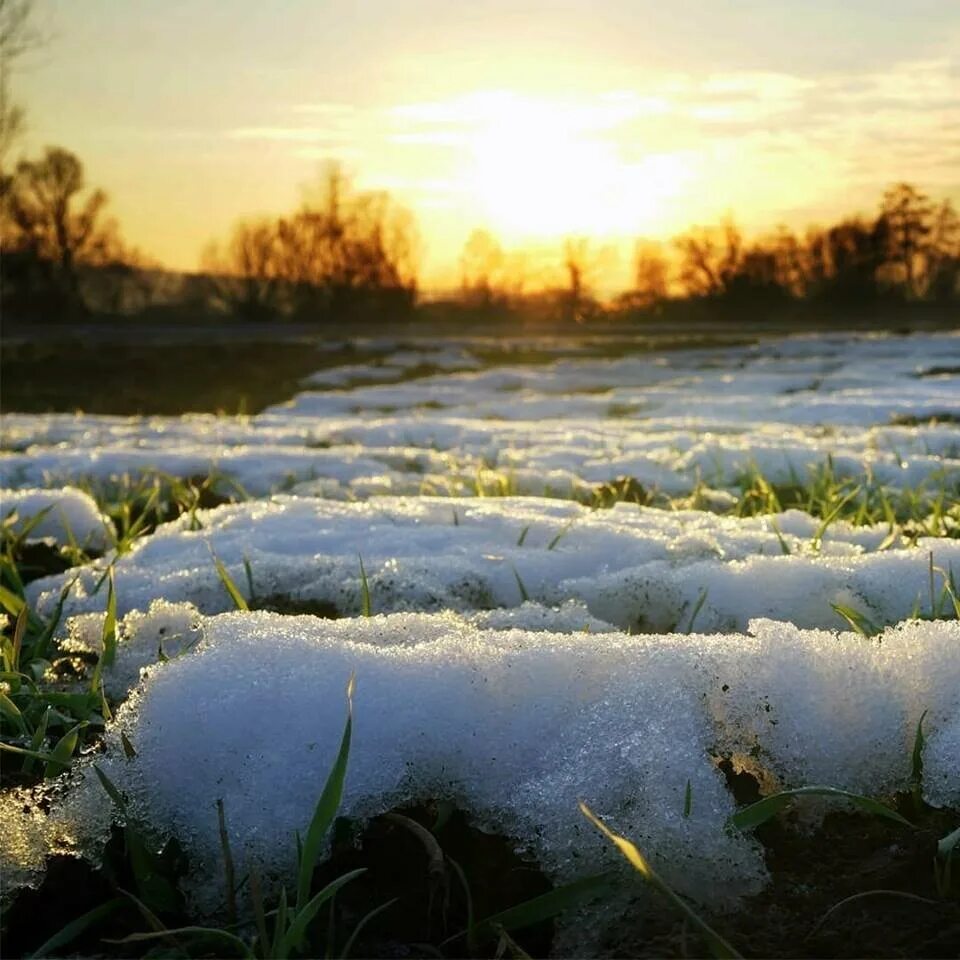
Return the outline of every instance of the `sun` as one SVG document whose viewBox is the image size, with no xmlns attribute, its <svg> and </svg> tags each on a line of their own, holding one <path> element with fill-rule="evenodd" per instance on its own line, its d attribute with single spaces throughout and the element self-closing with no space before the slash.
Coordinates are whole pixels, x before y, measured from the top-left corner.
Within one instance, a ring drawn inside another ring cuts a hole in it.
<svg viewBox="0 0 960 960">
<path fill-rule="evenodd" d="M 627 162 L 617 128 L 624 115 L 602 105 L 565 103 L 525 98 L 509 93 L 476 95 L 471 102 L 466 186 L 486 224 L 506 240 L 522 240 L 584 234 L 596 237 L 635 235 L 657 229 L 669 202 L 689 176 L 689 163 L 679 156 L 653 154 Z"/>
</svg>

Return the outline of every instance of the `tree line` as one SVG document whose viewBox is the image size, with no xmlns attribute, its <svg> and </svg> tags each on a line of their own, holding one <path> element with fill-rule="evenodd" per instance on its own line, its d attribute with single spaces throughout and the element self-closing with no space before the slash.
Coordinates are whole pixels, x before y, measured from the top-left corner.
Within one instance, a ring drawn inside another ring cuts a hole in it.
<svg viewBox="0 0 960 960">
<path fill-rule="evenodd" d="M 10 98 L 10 70 L 43 39 L 31 23 L 31 0 L 0 0 L 0 288 L 5 316 L 68 320 L 92 314 L 226 315 L 257 320 L 278 318 L 321 323 L 408 317 L 424 302 L 418 277 L 421 248 L 415 217 L 384 192 L 358 192 L 336 163 L 325 166 L 318 185 L 290 214 L 238 222 L 225 242 L 211 244 L 203 255 L 199 274 L 174 274 L 161 268 L 123 241 L 103 190 L 87 187 L 82 160 L 63 147 L 49 147 L 39 156 L 8 164 L 9 153 L 24 131 L 24 110 Z M 703 306 L 714 313 L 783 312 L 802 304 L 850 310 L 897 304 L 945 304 L 960 301 L 960 219 L 950 201 L 936 202 L 914 185 L 899 182 L 885 192 L 873 217 L 855 216 L 801 233 L 785 228 L 749 241 L 731 217 L 713 226 L 693 227 L 665 243 L 639 239 L 634 248 L 630 288 L 611 300 L 598 293 L 611 253 L 585 237 L 566 238 L 545 271 L 528 253 L 507 251 L 487 230 L 473 231 L 459 256 L 459 287 L 445 296 L 448 308 L 476 318 L 521 315 L 580 322 L 600 315 L 653 315 L 679 304 Z"/>
<path fill-rule="evenodd" d="M 122 240 L 102 190 L 86 188 L 82 162 L 67 150 L 51 146 L 38 159 L 22 159 L 7 173 L 0 166 L 0 279 L 7 314 L 69 319 L 88 314 L 131 314 L 165 308 L 259 320 L 282 318 L 321 323 L 375 317 L 407 317 L 418 306 L 420 241 L 413 215 L 382 192 L 356 192 L 338 165 L 327 166 L 317 189 L 290 215 L 238 222 L 226 242 L 208 246 L 198 275 L 177 278 L 155 266 Z M 596 292 L 607 252 L 584 237 L 565 240 L 549 277 L 537 272 L 523 253 L 506 251 L 489 232 L 478 230 L 469 236 L 459 259 L 460 285 L 446 300 L 471 313 L 535 311 L 577 321 L 605 312 L 655 313 L 677 300 L 756 311 L 801 302 L 852 308 L 887 303 L 945 303 L 960 300 L 960 219 L 949 200 L 937 204 L 912 184 L 899 183 L 884 192 L 876 217 L 848 217 L 828 227 L 812 227 L 801 234 L 785 228 L 750 241 L 731 218 L 716 226 L 693 227 L 666 243 L 638 239 L 633 253 L 633 282 L 629 290 L 604 303 Z"/>
<path fill-rule="evenodd" d="M 325 168 L 319 189 L 305 197 L 300 209 L 289 215 L 238 222 L 225 246 L 214 243 L 204 253 L 202 261 L 209 288 L 209 307 L 254 320 L 281 317 L 320 322 L 341 321 L 382 314 L 408 315 L 417 302 L 419 239 L 412 215 L 383 192 L 355 192 L 339 165 L 331 164 Z"/>
<path fill-rule="evenodd" d="M 89 314 L 129 314 L 175 310 L 259 320 L 281 318 L 320 323 L 410 316 L 418 304 L 420 240 L 413 215 L 383 192 L 357 192 L 337 164 L 326 167 L 318 187 L 292 214 L 238 222 L 225 242 L 211 244 L 204 253 L 199 275 L 178 277 L 155 266 L 123 241 L 115 221 L 107 215 L 107 195 L 86 186 L 82 162 L 67 150 L 51 146 L 37 159 L 21 159 L 8 173 L 0 166 L 0 279 L 7 315 L 70 319 Z M 632 287 L 612 300 L 602 301 L 596 290 L 605 267 L 605 250 L 583 237 L 565 240 L 549 277 L 535 271 L 525 254 L 506 251 L 490 232 L 478 230 L 469 236 L 459 260 L 459 288 L 446 297 L 448 304 L 474 314 L 535 312 L 554 319 L 583 320 L 604 313 L 656 313 L 677 302 L 692 302 L 722 309 L 774 311 L 791 303 L 824 304 L 842 308 L 862 308 L 887 303 L 948 303 L 960 300 L 960 219 L 949 201 L 935 203 L 914 185 L 899 183 L 884 192 L 876 217 L 857 216 L 800 233 L 784 228 L 750 241 L 731 218 L 715 226 L 693 227 L 665 243 L 639 239 L 634 247 Z"/>
</svg>

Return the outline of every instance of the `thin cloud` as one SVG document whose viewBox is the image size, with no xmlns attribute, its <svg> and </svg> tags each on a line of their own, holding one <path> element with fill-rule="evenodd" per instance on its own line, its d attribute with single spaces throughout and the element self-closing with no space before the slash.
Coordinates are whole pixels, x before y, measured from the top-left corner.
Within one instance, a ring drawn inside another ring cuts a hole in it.
<svg viewBox="0 0 960 960">
<path fill-rule="evenodd" d="M 348 132 L 338 129 L 324 129 L 312 127 L 243 127 L 233 129 L 226 132 L 227 137 L 234 140 L 252 140 L 299 143 L 340 142 L 346 143 L 351 138 Z"/>
</svg>

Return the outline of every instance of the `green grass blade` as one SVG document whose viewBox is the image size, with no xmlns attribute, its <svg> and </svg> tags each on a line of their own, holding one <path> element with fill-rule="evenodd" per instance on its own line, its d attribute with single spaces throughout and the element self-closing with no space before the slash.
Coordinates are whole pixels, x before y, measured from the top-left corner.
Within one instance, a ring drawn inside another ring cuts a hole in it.
<svg viewBox="0 0 960 960">
<path fill-rule="evenodd" d="M 249 607 L 247 602 L 231 577 L 226 567 L 220 559 L 213 553 L 214 564 L 218 575 L 233 603 L 236 610 L 244 612 L 249 611 Z"/>
<path fill-rule="evenodd" d="M 252 604 L 255 600 L 256 596 L 251 563 L 247 555 L 243 554 L 242 560 L 248 589 L 248 595 Z"/>
<path fill-rule="evenodd" d="M 46 732 L 52 707 L 48 706 L 44 711 L 38 724 L 34 731 L 31 741 L 30 748 L 34 753 L 39 752 L 44 742 L 46 736 Z M 31 773 L 36 763 L 37 756 L 29 756 L 24 759 L 22 771 L 25 775 Z"/>
<path fill-rule="evenodd" d="M 332 897 L 344 886 L 360 875 L 366 872 L 366 868 L 359 868 L 344 874 L 328 884 L 302 907 L 298 907 L 294 918 L 281 940 L 279 951 L 281 956 L 288 956 L 303 939 L 309 926 L 324 903 Z"/>
<path fill-rule="evenodd" d="M 0 714 L 9 719 L 24 735 L 27 731 L 26 723 L 20 710 L 6 694 L 0 691 Z"/>
<path fill-rule="evenodd" d="M 127 810 L 125 801 L 117 788 L 97 764 L 93 764 L 93 768 L 96 775 L 103 788 L 113 802 L 125 817 Z"/>
<path fill-rule="evenodd" d="M 115 660 L 117 644 L 117 603 L 113 564 L 108 569 L 108 595 L 106 613 L 102 630 L 102 652 L 101 657 L 105 666 L 112 666 Z"/>
<path fill-rule="evenodd" d="M 869 638 L 877 635 L 883 631 L 864 614 L 846 605 L 831 603 L 831 607 L 839 616 L 845 620 L 854 632 Z"/>
<path fill-rule="evenodd" d="M 343 960 L 348 958 L 353 946 L 363 929 L 374 919 L 380 914 L 384 912 L 397 902 L 401 898 L 393 898 L 368 912 L 357 924 L 345 944 L 340 954 Z"/>
<path fill-rule="evenodd" d="M 64 606 L 68 597 L 79 577 L 79 573 L 64 586 L 60 593 L 52 615 L 47 622 L 33 648 L 33 657 L 45 659 L 57 628 L 62 618 Z"/>
<path fill-rule="evenodd" d="M 708 588 L 703 588 L 700 592 L 698 598 L 691 615 L 686 632 L 689 634 L 693 632 L 695 622 L 708 596 Z"/>
<path fill-rule="evenodd" d="M 227 921 L 230 926 L 234 926 L 237 921 L 236 884 L 234 863 L 227 830 L 223 799 L 218 797 L 216 804 L 218 817 L 218 829 L 224 868 L 224 878 L 227 900 Z"/>
<path fill-rule="evenodd" d="M 358 554 L 360 568 L 361 588 L 361 612 L 364 617 L 372 617 L 372 612 L 371 596 L 367 578 L 362 558 L 362 556 Z"/>
<path fill-rule="evenodd" d="M 945 899 L 953 895 L 953 882 L 952 878 L 954 854 L 960 845 L 960 827 L 940 839 L 937 846 L 937 855 L 934 863 L 935 871 L 935 881 L 939 895 Z"/>
<path fill-rule="evenodd" d="M 524 583 L 515 567 L 512 567 L 521 598 L 523 602 L 530 602 L 530 596 L 526 588 Z"/>
<path fill-rule="evenodd" d="M 125 732 L 121 730 L 120 735 L 123 752 L 126 759 L 133 759 L 137 757 L 137 752 L 129 738 Z"/>
<path fill-rule="evenodd" d="M 289 911 L 288 907 L 287 892 L 285 887 L 282 887 L 280 895 L 276 915 L 273 941 L 270 946 L 269 957 L 274 958 L 280 958 L 280 947 L 282 938 L 287 929 L 287 920 Z"/>
<path fill-rule="evenodd" d="M 226 931 L 209 927 L 187 926 L 176 928 L 170 928 L 160 931 L 136 933 L 117 940 L 106 940 L 107 943 L 122 944 L 143 943 L 160 939 L 169 939 L 181 937 L 194 944 L 198 944 L 207 942 L 232 948 L 236 956 L 253 960 L 254 955 L 244 941 L 237 936 Z M 234 955 L 218 949 L 212 956 L 222 957 Z"/>
<path fill-rule="evenodd" d="M 463 890 L 466 906 L 466 952 L 469 957 L 477 956 L 476 932 L 473 894 L 465 873 L 459 863 L 451 857 L 447 855 L 446 860 L 453 870 Z M 460 934 L 456 934 L 439 945 L 442 947 L 459 938 Z"/>
<path fill-rule="evenodd" d="M 847 800 L 864 812 L 880 816 L 911 828 L 911 823 L 894 810 L 877 800 L 837 788 L 825 786 L 808 786 L 778 792 L 762 799 L 733 814 L 727 821 L 728 826 L 741 830 L 751 829 L 768 821 L 790 805 L 796 796 L 821 796 Z"/>
<path fill-rule="evenodd" d="M 823 538 L 830 526 L 839 515 L 847 504 L 860 493 L 861 487 L 858 485 L 841 499 L 824 517 L 814 535 L 812 541 L 812 545 L 815 550 L 821 549 Z"/>
<path fill-rule="evenodd" d="M 124 830 L 128 858 L 141 900 L 127 894 L 141 909 L 147 909 L 145 902 L 162 912 L 176 910 L 181 904 L 176 886 L 161 872 L 157 858 L 151 851 L 129 816 L 126 803 L 119 791 L 102 770 L 94 763 L 93 768 L 103 788 L 117 807 L 125 821 Z"/>
<path fill-rule="evenodd" d="M 922 795 L 923 765 L 923 753 L 926 741 L 923 729 L 923 722 L 929 710 L 924 710 L 921 715 L 917 724 L 911 756 L 911 790 L 917 811 L 919 812 Z"/>
<path fill-rule="evenodd" d="M 25 605 L 25 601 L 7 587 L 0 585 L 0 605 L 6 613 L 15 618 L 18 617 Z"/>
<path fill-rule="evenodd" d="M 960 846 L 960 828 L 958 828 L 938 841 L 937 850 L 937 855 L 943 859 L 945 859 L 953 855 L 954 851 Z"/>
<path fill-rule="evenodd" d="M 497 926 L 509 931 L 521 929 L 552 918 L 611 887 L 616 875 L 610 871 L 577 880 L 559 887 L 481 920 L 475 925 L 478 931 L 489 933 Z"/>
<path fill-rule="evenodd" d="M 8 669 L 12 672 L 18 672 L 20 668 L 20 662 L 24 639 L 29 617 L 29 608 L 25 605 L 21 610 L 16 619 L 12 647 Z"/>
<path fill-rule="evenodd" d="M 547 550 L 550 551 L 554 550 L 560 542 L 566 535 L 574 523 L 574 519 L 571 519 L 550 541 L 547 546 Z"/>
<path fill-rule="evenodd" d="M 250 866 L 249 877 L 249 886 L 257 933 L 254 949 L 255 954 L 258 947 L 262 956 L 266 957 L 271 946 L 266 924 L 266 914 L 259 873 L 255 863 Z"/>
<path fill-rule="evenodd" d="M 57 762 L 51 753 L 40 751 L 36 751 L 19 747 L 0 740 L 0 750 L 21 756 L 34 758 L 48 763 L 53 762 Z"/>
<path fill-rule="evenodd" d="M 718 960 L 736 960 L 741 956 L 722 936 L 715 931 L 682 899 L 671 888 L 653 869 L 639 850 L 631 841 L 613 832 L 595 816 L 585 803 L 580 802 L 580 809 L 586 818 L 610 840 L 614 843 L 621 853 L 648 884 L 658 891 L 677 912 L 696 929 L 706 944 L 712 956 Z"/>
<path fill-rule="evenodd" d="M 352 702 L 356 679 L 351 675 L 347 685 L 347 717 L 337 757 L 328 777 L 305 836 L 299 864 L 296 905 L 298 913 L 307 903 L 313 871 L 319 858 L 326 835 L 335 817 L 341 801 L 347 768 L 352 732 Z"/>
<path fill-rule="evenodd" d="M 44 772 L 44 778 L 49 779 L 58 775 L 67 769 L 79 742 L 80 731 L 88 725 L 88 721 L 82 721 L 74 726 L 64 734 L 51 751 L 51 759 L 47 762 Z"/>
<path fill-rule="evenodd" d="M 786 541 L 775 519 L 771 519 L 770 524 L 778 540 L 781 552 L 782 555 L 789 556 L 792 552 L 789 545 Z"/>
<path fill-rule="evenodd" d="M 61 948 L 69 944 L 88 929 L 121 907 L 127 906 L 127 901 L 121 897 L 117 897 L 101 904 L 72 921 L 68 923 L 46 941 L 29 956 L 30 960 L 59 954 Z"/>
</svg>

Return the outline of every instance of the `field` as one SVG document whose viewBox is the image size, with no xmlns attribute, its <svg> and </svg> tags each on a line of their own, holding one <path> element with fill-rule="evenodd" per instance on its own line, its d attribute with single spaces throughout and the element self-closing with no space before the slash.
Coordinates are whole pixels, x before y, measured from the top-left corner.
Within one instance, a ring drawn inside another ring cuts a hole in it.
<svg viewBox="0 0 960 960">
<path fill-rule="evenodd" d="M 2 435 L 3 764 L 0 809 L 5 955 L 186 956 L 958 956 L 960 929 L 960 334 L 851 334 L 706 338 L 370 339 L 356 343 L 235 344 L 213 372 L 160 342 L 132 348 L 111 367 L 90 343 L 84 376 L 29 387 L 28 369 L 68 367 L 54 345 L 18 346 L 8 363 Z"/>
</svg>

